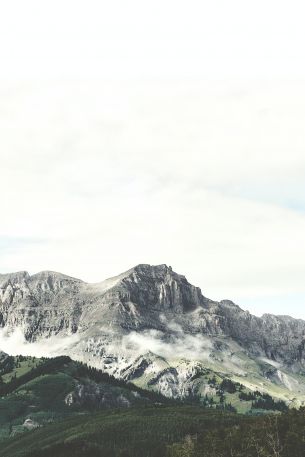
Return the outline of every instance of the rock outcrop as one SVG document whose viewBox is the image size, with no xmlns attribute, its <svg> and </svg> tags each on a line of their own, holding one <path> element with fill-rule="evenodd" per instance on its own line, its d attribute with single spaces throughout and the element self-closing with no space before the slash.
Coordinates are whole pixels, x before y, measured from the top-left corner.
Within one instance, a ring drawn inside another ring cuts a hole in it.
<svg viewBox="0 0 305 457">
<path fill-rule="evenodd" d="M 189 368 L 182 368 L 181 360 L 187 360 L 237 376 L 246 376 L 250 371 L 266 379 L 265 373 L 275 369 L 284 371 L 268 377 L 296 385 L 285 378 L 293 373 L 302 375 L 305 365 L 305 321 L 285 316 L 264 315 L 260 317 L 254 316 L 228 300 L 217 302 L 206 298 L 198 287 L 191 285 L 184 276 L 178 274 L 166 265 L 139 265 L 118 276 L 93 285 L 59 273 L 47 271 L 32 275 L 25 272 L 0 275 L 0 325 L 7 338 L 18 329 L 29 344 L 50 341 L 75 335 L 74 345 L 61 351 L 99 367 L 114 375 L 126 379 L 146 378 L 146 385 L 156 386 L 161 391 L 173 391 L 178 397 L 185 388 Z"/>
</svg>

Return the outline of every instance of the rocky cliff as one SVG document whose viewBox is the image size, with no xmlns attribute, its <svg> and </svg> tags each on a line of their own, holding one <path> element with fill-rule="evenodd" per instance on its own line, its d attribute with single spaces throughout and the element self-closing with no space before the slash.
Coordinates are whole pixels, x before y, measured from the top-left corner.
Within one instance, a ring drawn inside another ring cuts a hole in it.
<svg viewBox="0 0 305 457">
<path fill-rule="evenodd" d="M 185 277 L 176 273 L 166 265 L 139 265 L 118 276 L 92 285 L 77 279 L 50 271 L 42 272 L 31 276 L 26 272 L 0 275 L 0 324 L 3 336 L 2 345 L 18 330 L 24 337 L 28 349 L 46 341 L 51 345 L 56 341 L 56 350 L 100 367 L 116 376 L 128 379 L 139 379 L 140 383 L 153 386 L 157 389 L 170 395 L 183 396 L 189 377 L 201 371 L 202 367 L 224 372 L 255 387 L 259 383 L 266 384 L 265 389 L 275 384 L 289 391 L 303 395 L 303 379 L 291 378 L 292 373 L 302 377 L 304 366 L 304 344 L 305 322 L 286 316 L 265 315 L 261 317 L 253 316 L 228 300 L 216 302 L 205 297 L 199 288 L 190 284 Z M 74 335 L 73 344 L 66 341 L 62 349 L 58 342 Z"/>
</svg>

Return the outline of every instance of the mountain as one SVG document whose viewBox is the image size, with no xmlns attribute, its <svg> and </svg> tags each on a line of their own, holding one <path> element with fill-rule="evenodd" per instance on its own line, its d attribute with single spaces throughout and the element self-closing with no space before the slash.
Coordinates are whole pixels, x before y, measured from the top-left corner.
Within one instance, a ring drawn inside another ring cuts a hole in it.
<svg viewBox="0 0 305 457">
<path fill-rule="evenodd" d="M 219 397 L 238 391 L 244 402 L 269 405 L 269 411 L 278 410 L 285 413 L 278 415 L 234 415 L 232 409 L 208 402 L 202 407 L 193 399 L 184 401 L 170 400 L 150 391 L 144 390 L 75 361 L 66 356 L 40 359 L 26 356 L 10 356 L 1 352 L 0 367 L 0 456 L 29 457 L 106 457 L 140 457 L 144 454 L 148 457 L 206 456 L 217 455 L 228 456 L 255 457 L 258 449 L 261 455 L 275 455 L 279 448 L 281 457 L 304 456 L 304 408 L 289 411 L 286 405 L 258 392 L 252 392 L 224 377 L 220 385 L 215 374 L 209 382 L 211 386 L 217 386 Z"/>
<path fill-rule="evenodd" d="M 21 356 L 11 356 L 5 355 L 0 361 L 0 441 L 8 437 L 12 437 L 19 433 L 41 427 L 68 417 L 77 416 L 102 410 L 113 411 L 117 409 L 122 410 L 133 407 L 145 407 L 153 405 L 166 405 L 175 403 L 154 392 L 146 391 L 130 383 L 118 380 L 107 374 L 74 361 L 65 356 L 50 359 Z"/>
<path fill-rule="evenodd" d="M 23 272 L 0 275 L 0 349 L 10 349 L 24 354 L 45 356 L 66 355 L 99 368 L 116 377 L 156 391 L 170 397 L 181 397 L 216 398 L 218 382 L 228 378 L 234 383 L 241 384 L 250 391 L 258 390 L 296 406 L 305 404 L 305 356 L 304 347 L 305 321 L 285 316 L 264 315 L 257 318 L 227 299 L 217 302 L 206 298 L 198 287 L 191 285 L 183 275 L 179 275 L 166 265 L 139 265 L 122 274 L 93 285 L 59 273 L 47 271 L 33 275 Z M 240 405 L 235 392 L 226 392 L 226 402 Z M 216 386 L 209 381 L 216 376 Z"/>
</svg>

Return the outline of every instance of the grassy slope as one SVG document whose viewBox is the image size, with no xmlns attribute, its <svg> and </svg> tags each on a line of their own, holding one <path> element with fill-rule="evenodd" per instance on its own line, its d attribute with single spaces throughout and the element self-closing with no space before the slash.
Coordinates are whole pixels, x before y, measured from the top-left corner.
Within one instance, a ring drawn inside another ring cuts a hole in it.
<svg viewBox="0 0 305 457">
<path fill-rule="evenodd" d="M 300 403 L 292 404 L 290 397 L 284 394 L 285 390 L 265 379 L 265 386 L 260 382 L 263 378 L 261 376 L 254 382 L 250 382 L 254 379 L 252 371 L 249 373 L 247 378 L 213 370 L 202 365 L 200 376 L 196 376 L 195 387 L 197 395 L 202 398 L 196 401 L 204 406 L 208 406 L 205 400 L 206 395 L 213 405 L 220 408 L 222 404 L 228 406 L 232 406 L 238 413 L 245 414 L 254 412 L 258 412 L 252 405 L 252 400 L 246 401 L 239 398 L 239 392 L 249 393 L 258 390 L 264 393 L 272 392 L 271 395 L 276 401 L 282 400 L 289 404 L 296 407 L 300 407 Z M 224 399 L 221 405 L 221 385 L 224 379 L 230 379 L 236 386 L 236 392 L 232 393 L 225 391 L 222 392 Z M 145 389 L 150 388 L 150 381 L 154 374 L 150 374 L 150 377 L 144 375 L 133 380 L 133 384 Z M 263 388 L 268 384 L 268 388 Z M 213 384 L 210 380 L 214 380 Z"/>
<path fill-rule="evenodd" d="M 38 360 L 32 359 L 10 359 L 3 369 L 2 379 L 8 380 L 0 385 L 0 440 L 26 430 L 23 424 L 27 418 L 40 425 L 45 425 L 52 421 L 69 416 L 102 408 L 119 407 L 122 399 L 130 405 L 145 404 L 159 401 L 160 397 L 156 394 L 145 393 L 133 386 L 127 385 L 99 372 L 93 371 L 65 357 L 63 358 Z M 66 401 L 67 395 L 76 390 L 79 385 L 86 388 L 89 393 L 87 397 L 83 397 L 81 403 L 75 402 L 70 406 Z"/>
<path fill-rule="evenodd" d="M 139 391 L 135 394 L 136 387 L 112 379 L 106 375 L 100 379 L 100 372 L 92 373 L 78 363 L 72 361 L 68 358 L 46 359 L 36 359 L 32 357 L 9 357 L 0 367 L 0 374 L 4 383 L 0 387 L 0 440 L 25 430 L 24 423 L 27 418 L 40 425 L 45 425 L 51 421 L 71 415 L 82 413 L 106 407 L 111 408 L 121 406 L 114 401 L 120 397 L 124 397 L 131 406 L 157 402 L 165 402 L 164 398 L 156 396 L 149 397 L 148 393 Z M 202 373 L 195 381 L 198 385 L 197 394 L 201 395 L 200 405 L 216 408 L 223 408 L 231 405 L 240 413 L 257 412 L 251 408 L 252 401 L 240 401 L 240 392 L 247 393 L 251 390 L 237 384 L 235 393 L 221 388 L 221 383 L 226 377 L 222 374 L 216 373 L 204 367 Z M 75 391 L 80 384 L 91 388 L 93 393 L 93 400 L 89 405 L 88 403 L 68 405 L 65 401 L 68 394 Z M 96 385 L 100 388 L 107 399 L 108 404 L 98 402 L 95 396 Z M 198 396 L 192 402 L 198 404 Z"/>
</svg>

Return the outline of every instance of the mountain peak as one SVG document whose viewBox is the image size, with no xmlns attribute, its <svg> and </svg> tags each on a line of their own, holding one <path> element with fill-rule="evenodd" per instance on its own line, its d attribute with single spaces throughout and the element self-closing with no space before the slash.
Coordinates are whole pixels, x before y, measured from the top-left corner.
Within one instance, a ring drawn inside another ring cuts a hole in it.
<svg viewBox="0 0 305 457">
<path fill-rule="evenodd" d="M 204 297 L 200 289 L 189 283 L 185 277 L 177 273 L 168 265 L 139 264 L 119 275 L 96 284 L 91 284 L 54 271 L 42 271 L 31 276 L 25 271 L 0 276 L 0 326 L 9 335 L 19 330 L 27 341 L 34 344 L 44 342 L 47 354 L 53 340 L 58 354 L 73 354 L 77 358 L 97 365 L 115 376 L 143 376 L 160 387 L 173 385 L 173 390 L 181 381 L 176 363 L 178 359 L 200 360 L 224 372 L 246 375 L 254 360 L 258 360 L 255 368 L 264 381 L 265 360 L 271 361 L 269 376 L 274 376 L 274 363 L 289 372 L 301 373 L 305 365 L 305 322 L 284 316 L 265 315 L 261 318 L 252 315 L 229 300 L 215 302 Z M 194 375 L 192 367 L 186 366 L 181 373 Z M 276 382 L 288 383 L 285 372 Z M 305 380 L 303 388 L 305 396 Z"/>
<path fill-rule="evenodd" d="M 168 273 L 173 272 L 172 267 L 165 264 L 154 265 L 148 264 L 137 264 L 137 265 L 130 269 L 125 272 L 126 273 L 130 274 L 134 272 L 145 275 L 155 275 L 157 274 L 162 275 Z"/>
<path fill-rule="evenodd" d="M 83 282 L 83 281 L 77 278 L 69 276 L 59 272 L 48 270 L 44 270 L 39 272 L 32 275 L 30 276 L 31 280 L 39 279 L 42 280 L 46 280 L 50 279 L 55 280 L 66 280 L 70 281 Z"/>
<path fill-rule="evenodd" d="M 29 273 L 26 271 L 19 271 L 17 272 L 1 274 L 0 275 L 0 286 L 5 284 L 8 282 L 13 283 L 13 284 L 22 282 L 30 277 Z"/>
<path fill-rule="evenodd" d="M 189 284 L 184 275 L 179 274 L 174 271 L 171 266 L 169 266 L 166 264 L 153 265 L 147 264 L 139 264 L 134 267 L 126 272 L 127 273 L 131 274 L 135 273 L 142 277 L 149 277 L 153 279 L 161 280 L 167 277 L 171 277 L 176 279 L 178 281 L 183 281 Z"/>
</svg>

